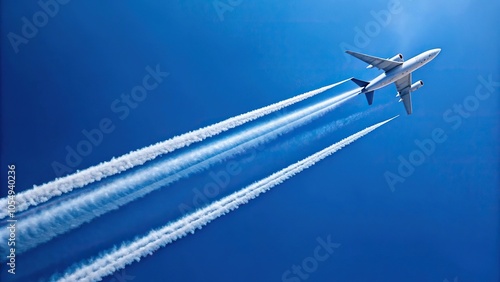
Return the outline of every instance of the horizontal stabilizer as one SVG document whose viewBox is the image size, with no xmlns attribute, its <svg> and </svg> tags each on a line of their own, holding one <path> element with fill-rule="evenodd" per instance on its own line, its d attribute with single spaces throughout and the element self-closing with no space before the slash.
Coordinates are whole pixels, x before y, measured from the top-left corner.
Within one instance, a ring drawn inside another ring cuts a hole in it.
<svg viewBox="0 0 500 282">
<path fill-rule="evenodd" d="M 362 87 L 364 87 L 370 83 L 368 82 L 354 78 L 351 78 L 351 80 L 359 86 Z"/>
<path fill-rule="evenodd" d="M 374 91 L 369 91 L 371 92 L 367 92 L 365 93 L 367 101 L 369 105 L 372 105 L 373 101 L 374 93 Z"/>
</svg>

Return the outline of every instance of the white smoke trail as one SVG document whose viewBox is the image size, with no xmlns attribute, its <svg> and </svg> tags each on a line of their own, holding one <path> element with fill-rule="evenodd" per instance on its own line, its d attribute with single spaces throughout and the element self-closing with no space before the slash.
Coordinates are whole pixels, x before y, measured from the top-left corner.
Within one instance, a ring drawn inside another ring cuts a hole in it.
<svg viewBox="0 0 500 282">
<path fill-rule="evenodd" d="M 312 131 L 305 132 L 297 138 L 292 139 L 280 144 L 276 148 L 272 148 L 271 151 L 272 152 L 289 148 L 293 148 L 299 145 L 311 142 L 313 142 L 334 131 L 342 128 L 346 126 L 355 121 L 357 121 L 364 117 L 365 117 L 390 105 L 390 102 L 385 104 L 374 107 L 370 107 L 368 110 L 364 110 L 360 112 L 356 113 L 344 118 L 337 120 Z"/>
<path fill-rule="evenodd" d="M 44 202 L 52 198 L 69 192 L 76 188 L 80 188 L 91 183 L 119 173 L 154 159 L 159 156 L 204 140 L 207 138 L 217 135 L 223 132 L 277 111 L 328 90 L 349 80 L 349 79 L 320 88 L 262 108 L 258 109 L 236 116 L 215 124 L 174 137 L 165 141 L 134 151 L 119 157 L 67 176 L 55 179 L 55 180 L 39 186 L 35 185 L 32 189 L 24 191 L 16 195 L 16 211 L 20 212 Z M 8 215 L 6 208 L 0 209 L 0 220 Z M 5 207 L 7 206 L 7 197 L 0 199 L 0 207 Z"/>
<path fill-rule="evenodd" d="M 169 224 L 161 228 L 150 232 L 145 236 L 134 241 L 123 245 L 116 249 L 109 251 L 87 263 L 83 263 L 76 270 L 67 272 L 57 281 L 99 281 L 104 277 L 136 261 L 140 261 L 141 258 L 151 255 L 158 249 L 203 227 L 215 219 L 228 213 L 258 196 L 336 152 L 346 146 L 392 120 L 398 116 L 392 118 L 371 126 L 348 137 L 304 159 L 281 170 L 259 181 L 252 184 L 241 190 L 223 198 L 195 212 Z M 58 279 L 54 275 L 53 280 Z"/>
<path fill-rule="evenodd" d="M 81 195 L 58 204 L 46 207 L 40 212 L 18 219 L 16 237 L 20 243 L 16 249 L 17 253 L 22 253 L 52 239 L 53 238 L 120 207 L 151 192 L 192 174 L 208 168 L 212 165 L 237 154 L 266 142 L 322 116 L 329 111 L 339 106 L 344 102 L 357 95 L 359 91 L 355 90 L 334 97 L 324 101 L 281 117 L 277 119 L 222 140 L 202 147 L 132 173 L 124 176 Z M 0 233 L 0 240 L 9 238 L 8 228 L 1 228 Z M 7 252 L 5 248 L 0 245 L 0 256 Z"/>
</svg>

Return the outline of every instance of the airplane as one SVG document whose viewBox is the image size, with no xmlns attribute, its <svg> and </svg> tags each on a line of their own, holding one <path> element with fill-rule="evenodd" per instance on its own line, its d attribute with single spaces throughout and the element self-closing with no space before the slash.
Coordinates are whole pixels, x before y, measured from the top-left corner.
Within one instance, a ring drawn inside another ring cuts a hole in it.
<svg viewBox="0 0 500 282">
<path fill-rule="evenodd" d="M 351 78 L 352 81 L 362 88 L 360 93 L 364 93 L 370 106 L 373 102 L 373 97 L 374 91 L 394 82 L 398 92 L 396 97 L 400 97 L 399 102 L 403 101 L 404 106 L 408 115 L 412 113 L 411 93 L 423 86 L 423 81 L 420 80 L 412 84 L 412 72 L 433 60 L 436 56 L 440 53 L 441 49 L 437 48 L 422 53 L 406 61 L 405 62 L 401 53 L 391 58 L 385 59 L 371 56 L 347 50 L 346 53 L 351 55 L 369 64 L 366 68 L 371 68 L 375 67 L 384 71 L 384 73 L 370 81 L 365 81 L 354 78 Z"/>
</svg>

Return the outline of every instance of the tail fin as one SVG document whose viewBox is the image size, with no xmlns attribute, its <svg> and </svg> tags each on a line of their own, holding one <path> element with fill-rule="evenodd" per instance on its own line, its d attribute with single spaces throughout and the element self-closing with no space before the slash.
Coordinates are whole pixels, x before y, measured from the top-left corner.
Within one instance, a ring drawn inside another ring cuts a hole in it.
<svg viewBox="0 0 500 282">
<path fill-rule="evenodd" d="M 351 80 L 359 86 L 362 87 L 364 87 L 369 84 L 369 82 L 361 80 L 355 78 L 351 78 Z M 367 100 L 369 105 L 372 105 L 373 101 L 374 91 L 370 91 L 365 93 L 366 97 Z"/>
<path fill-rule="evenodd" d="M 351 78 L 351 80 L 359 86 L 362 87 L 364 87 L 370 83 L 368 82 L 354 78 Z"/>
<path fill-rule="evenodd" d="M 373 101 L 374 93 L 374 91 L 369 91 L 371 92 L 367 92 L 365 93 L 366 97 L 367 100 L 369 105 L 372 105 Z"/>
</svg>

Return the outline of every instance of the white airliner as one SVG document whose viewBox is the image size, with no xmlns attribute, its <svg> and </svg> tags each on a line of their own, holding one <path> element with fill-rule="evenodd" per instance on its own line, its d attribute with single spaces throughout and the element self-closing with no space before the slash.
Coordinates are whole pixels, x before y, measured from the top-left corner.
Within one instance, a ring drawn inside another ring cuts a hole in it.
<svg viewBox="0 0 500 282">
<path fill-rule="evenodd" d="M 440 53 L 441 49 L 438 48 L 427 51 L 404 62 L 402 54 L 399 54 L 391 58 L 384 59 L 350 51 L 345 52 L 369 64 L 368 68 L 376 67 L 376 68 L 384 70 L 384 73 L 369 82 L 354 78 L 350 79 L 362 88 L 360 92 L 365 94 L 369 105 L 373 104 L 373 97 L 374 91 L 394 82 L 398 92 L 396 97 L 400 97 L 400 102 L 403 101 L 406 111 L 408 115 L 412 113 L 411 93 L 423 86 L 423 81 L 420 80 L 412 84 L 412 72 L 426 64 L 435 58 Z"/>
</svg>

